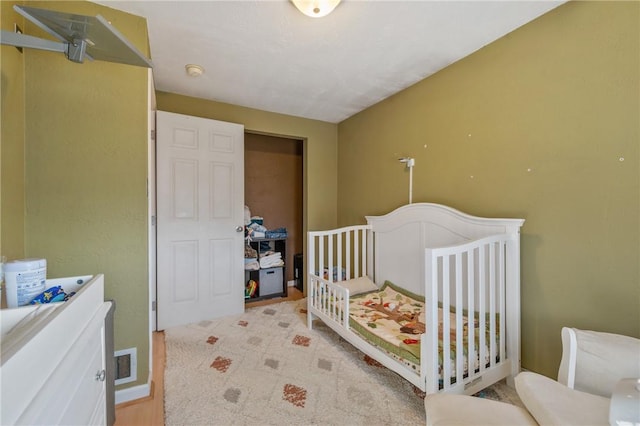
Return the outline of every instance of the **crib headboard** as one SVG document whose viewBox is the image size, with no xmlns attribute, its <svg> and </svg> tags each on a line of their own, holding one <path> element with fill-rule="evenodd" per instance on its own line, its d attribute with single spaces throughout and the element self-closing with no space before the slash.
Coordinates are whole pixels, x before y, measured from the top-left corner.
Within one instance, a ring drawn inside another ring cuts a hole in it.
<svg viewBox="0 0 640 426">
<path fill-rule="evenodd" d="M 371 236 L 369 240 L 369 255 L 375 258 L 367 264 L 375 266 L 375 270 L 367 272 L 380 285 L 387 279 L 414 293 L 424 295 L 425 267 L 425 248 L 434 248 L 457 244 L 496 234 L 518 234 L 524 220 L 475 217 L 446 206 L 432 203 L 415 203 L 399 207 L 386 215 L 378 216 L 366 216 L 367 223 L 371 226 Z"/>
</svg>

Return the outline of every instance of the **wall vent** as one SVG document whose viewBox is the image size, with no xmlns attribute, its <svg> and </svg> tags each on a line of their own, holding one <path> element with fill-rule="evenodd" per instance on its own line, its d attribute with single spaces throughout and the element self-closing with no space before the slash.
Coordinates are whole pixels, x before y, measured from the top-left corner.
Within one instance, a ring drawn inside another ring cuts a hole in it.
<svg viewBox="0 0 640 426">
<path fill-rule="evenodd" d="M 120 385 L 126 383 L 132 382 L 137 380 L 137 349 L 135 348 L 122 349 L 124 350 L 115 351 L 114 355 L 115 359 L 115 385 Z"/>
</svg>

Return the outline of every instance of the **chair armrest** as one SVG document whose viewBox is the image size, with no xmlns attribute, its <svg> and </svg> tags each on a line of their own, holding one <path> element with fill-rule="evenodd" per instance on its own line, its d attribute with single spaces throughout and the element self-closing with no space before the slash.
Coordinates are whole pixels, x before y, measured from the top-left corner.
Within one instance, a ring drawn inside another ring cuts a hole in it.
<svg viewBox="0 0 640 426">
<path fill-rule="evenodd" d="M 557 381 L 573 389 L 574 387 L 575 379 L 577 343 L 577 339 L 575 330 L 564 326 L 561 331 L 562 347 L 563 352 L 559 369 Z"/>
<path fill-rule="evenodd" d="M 531 372 L 521 372 L 515 379 L 515 384 L 518 395 L 529 412 L 540 425 L 608 425 L 609 411 L 610 399 L 575 390 L 547 377 Z"/>
</svg>

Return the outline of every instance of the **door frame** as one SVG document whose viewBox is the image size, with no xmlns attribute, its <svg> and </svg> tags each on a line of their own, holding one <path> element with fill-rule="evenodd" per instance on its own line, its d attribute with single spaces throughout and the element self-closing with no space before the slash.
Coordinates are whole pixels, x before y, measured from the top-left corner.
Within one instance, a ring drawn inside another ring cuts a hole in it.
<svg viewBox="0 0 640 426">
<path fill-rule="evenodd" d="M 301 190 L 302 210 L 301 227 L 302 245 L 298 248 L 303 255 L 303 260 L 305 257 L 307 240 L 305 231 L 307 227 L 307 160 L 306 156 L 307 152 L 307 138 L 298 136 L 287 135 L 275 133 L 259 131 L 245 128 L 245 135 L 248 134 L 266 136 L 281 139 L 285 139 L 296 142 L 301 145 L 302 151 L 301 157 L 302 163 L 302 186 Z M 286 264 L 287 271 L 294 271 L 293 263 L 290 265 Z M 287 253 L 289 253 L 290 249 L 288 244 Z M 245 145 L 245 153 L 246 151 L 246 143 Z M 287 280 L 288 285 L 290 280 Z"/>
<path fill-rule="evenodd" d="M 148 255 L 149 263 L 148 267 L 149 281 L 149 327 L 150 331 L 149 336 L 149 364 L 152 371 L 153 361 L 153 337 L 152 333 L 157 330 L 156 300 L 157 284 L 157 247 L 156 220 L 157 214 L 156 191 L 156 118 L 157 104 L 152 69 L 149 69 L 149 87 L 148 100 L 149 104 L 148 119 L 148 167 L 147 186 L 148 208 Z"/>
</svg>

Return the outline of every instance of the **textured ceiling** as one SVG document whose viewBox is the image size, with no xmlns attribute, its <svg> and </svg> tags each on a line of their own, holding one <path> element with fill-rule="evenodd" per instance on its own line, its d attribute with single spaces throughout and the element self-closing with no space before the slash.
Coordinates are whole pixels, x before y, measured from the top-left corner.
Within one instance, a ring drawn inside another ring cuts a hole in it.
<svg viewBox="0 0 640 426">
<path fill-rule="evenodd" d="M 344 1 L 327 17 L 317 19 L 304 16 L 287 0 L 238 1 L 105 1 L 98 3 L 147 18 L 155 85 L 159 90 L 290 115 L 337 123 L 417 82 L 488 44 L 563 3 L 563 1 Z M 199 78 L 187 77 L 184 66 L 189 63 L 200 64 L 206 72 Z"/>
</svg>

